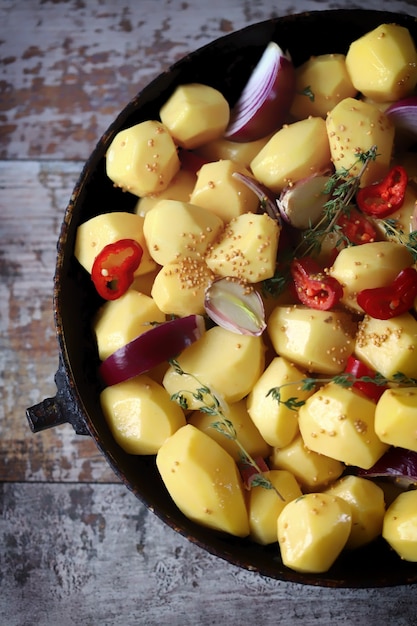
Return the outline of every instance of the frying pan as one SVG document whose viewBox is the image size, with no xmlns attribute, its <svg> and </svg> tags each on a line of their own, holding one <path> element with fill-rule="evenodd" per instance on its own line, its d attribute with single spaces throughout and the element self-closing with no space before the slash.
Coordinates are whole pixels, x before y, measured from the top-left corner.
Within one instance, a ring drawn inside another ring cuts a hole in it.
<svg viewBox="0 0 417 626">
<path fill-rule="evenodd" d="M 268 42 L 274 39 L 283 50 L 289 51 L 295 65 L 299 65 L 313 55 L 328 53 L 346 53 L 350 42 L 382 23 L 396 23 L 407 27 L 417 42 L 417 20 L 410 16 L 390 12 L 346 9 L 308 12 L 273 19 L 255 24 L 225 36 L 189 54 L 155 79 L 126 106 L 100 139 L 81 172 L 65 212 L 57 246 L 57 257 L 53 288 L 55 321 L 59 352 L 58 366 L 55 378 L 57 391 L 55 396 L 27 409 L 27 417 L 33 433 L 68 421 L 78 434 L 91 436 L 119 479 L 152 511 L 168 526 L 212 554 L 233 564 L 271 578 L 316 586 L 366 588 L 417 583 L 417 564 L 403 561 L 380 539 L 361 549 L 343 553 L 329 571 L 323 574 L 302 574 L 286 568 L 282 563 L 277 545 L 260 546 L 247 539 L 234 538 L 205 528 L 190 521 L 178 510 L 165 489 L 155 465 L 155 457 L 129 455 L 116 444 L 107 426 L 100 407 L 99 396 L 101 388 L 97 373 L 99 362 L 96 345 L 91 328 L 91 318 L 101 303 L 87 274 L 73 256 L 77 226 L 100 213 L 114 211 L 132 211 L 136 202 L 135 197 L 114 188 L 105 171 L 105 154 L 110 143 L 119 130 L 148 119 L 156 119 L 161 106 L 179 83 L 200 82 L 218 88 L 233 105 Z"/>
</svg>

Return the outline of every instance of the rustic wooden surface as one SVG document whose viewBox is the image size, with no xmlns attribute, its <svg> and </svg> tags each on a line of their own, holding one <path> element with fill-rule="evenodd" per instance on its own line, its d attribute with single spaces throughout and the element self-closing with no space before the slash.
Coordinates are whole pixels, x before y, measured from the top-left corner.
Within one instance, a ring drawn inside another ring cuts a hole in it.
<svg viewBox="0 0 417 626">
<path fill-rule="evenodd" d="M 246 1 L 116 0 L 0 0 L 0 276 L 0 624 L 11 626 L 75 626 L 156 624 L 189 625 L 268 623 L 272 624 L 406 626 L 417 623 L 415 588 L 403 587 L 386 590 L 334 590 L 280 583 L 237 568 L 211 556 L 168 529 L 120 484 L 90 439 L 76 435 L 68 424 L 34 435 L 29 431 L 24 409 L 56 393 L 53 378 L 59 361 L 52 312 L 52 283 L 57 238 L 64 210 L 84 161 L 117 113 L 141 87 L 187 52 L 253 22 L 288 13 L 329 8 L 360 8 L 363 4 L 350 2 L 255 0 Z M 395 10 L 417 16 L 415 1 L 368 0 L 366 8 Z"/>
</svg>

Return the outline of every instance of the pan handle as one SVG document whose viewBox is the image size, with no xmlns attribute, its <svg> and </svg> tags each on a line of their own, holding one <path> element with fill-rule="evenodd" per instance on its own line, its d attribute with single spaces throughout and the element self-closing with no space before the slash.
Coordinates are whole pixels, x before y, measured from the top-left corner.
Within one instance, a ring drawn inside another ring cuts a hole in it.
<svg viewBox="0 0 417 626">
<path fill-rule="evenodd" d="M 85 419 L 73 396 L 72 389 L 64 368 L 61 357 L 60 356 L 58 369 L 55 375 L 55 381 L 57 388 L 57 394 L 53 397 L 47 398 L 35 405 L 26 409 L 26 416 L 28 420 L 30 428 L 34 434 L 50 428 L 66 423 L 70 423 L 73 427 L 76 433 L 82 435 L 90 435 Z"/>
</svg>

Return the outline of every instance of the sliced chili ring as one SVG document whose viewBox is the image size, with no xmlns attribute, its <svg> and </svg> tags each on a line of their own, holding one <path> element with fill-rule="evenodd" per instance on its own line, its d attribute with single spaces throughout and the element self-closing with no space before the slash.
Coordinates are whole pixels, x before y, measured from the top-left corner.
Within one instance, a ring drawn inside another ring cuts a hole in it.
<svg viewBox="0 0 417 626">
<path fill-rule="evenodd" d="M 364 362 L 352 355 L 348 358 L 345 369 L 345 372 L 351 374 L 357 379 L 365 378 L 370 379 L 374 378 L 376 374 L 375 370 L 368 367 Z M 355 380 L 353 387 L 359 390 L 365 395 L 376 402 L 378 401 L 381 396 L 388 387 L 385 385 L 379 385 L 371 380 Z"/>
<path fill-rule="evenodd" d="M 359 208 L 365 214 L 380 218 L 386 217 L 400 208 L 403 204 L 408 181 L 408 177 L 407 172 L 403 166 L 397 165 L 392 167 L 385 178 L 379 182 L 359 189 L 356 195 L 356 201 Z"/>
<path fill-rule="evenodd" d="M 358 245 L 366 243 L 372 243 L 378 239 L 377 231 L 373 224 L 363 215 L 357 210 L 353 208 L 350 208 L 348 213 L 342 214 L 337 221 L 337 225 L 341 228 L 343 235 L 349 240 L 351 244 Z"/>
<path fill-rule="evenodd" d="M 104 247 L 95 258 L 92 268 L 91 277 L 97 291 L 101 297 L 107 300 L 115 300 L 124 294 L 133 282 L 134 278 L 134 273 L 139 266 L 143 254 L 143 250 L 139 243 L 133 239 L 121 239 Z"/>
<path fill-rule="evenodd" d="M 383 320 L 390 319 L 408 311 L 412 308 L 414 301 L 417 296 L 417 271 L 412 267 L 408 267 L 399 272 L 399 273 L 391 284 L 387 286 L 362 290 L 357 295 L 357 302 L 368 315 L 374 318 Z"/>
<path fill-rule="evenodd" d="M 340 283 L 333 277 L 326 275 L 317 262 L 311 257 L 304 257 L 300 259 L 294 259 L 291 264 L 291 274 L 293 278 L 297 297 L 304 304 L 309 307 L 321 310 L 329 310 L 337 304 L 343 295 L 343 289 Z"/>
</svg>

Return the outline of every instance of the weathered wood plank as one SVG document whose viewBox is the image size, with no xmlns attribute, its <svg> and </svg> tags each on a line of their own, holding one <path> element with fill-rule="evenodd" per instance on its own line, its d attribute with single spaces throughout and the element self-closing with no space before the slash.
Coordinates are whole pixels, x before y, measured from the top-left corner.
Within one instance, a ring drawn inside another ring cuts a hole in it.
<svg viewBox="0 0 417 626">
<path fill-rule="evenodd" d="M 81 163 L 0 161 L 0 188 L 4 191 L 0 197 L 0 245 L 1 271 L 0 294 L 0 340 L 1 390 L 0 417 L 0 480 L 38 480 L 75 481 L 116 480 L 93 442 L 89 438 L 76 436 L 71 426 L 66 425 L 34 435 L 30 431 L 25 416 L 25 409 L 49 396 L 55 395 L 56 390 L 53 379 L 58 363 L 58 350 L 53 319 L 52 294 L 57 239 L 65 208 L 81 168 Z"/>
<path fill-rule="evenodd" d="M 299 0 L 295 3 L 288 0 L 229 1 L 226 8 L 224 0 L 185 2 L 178 0 L 143 0 L 139 2 L 99 0 L 88 2 L 69 0 L 58 2 L 16 2 L 4 0 L 0 6 L 2 76 L 0 86 L 1 95 L 0 158 L 85 159 L 101 135 L 122 107 L 153 78 L 185 54 L 221 36 L 254 22 L 306 10 L 348 7 L 364 8 L 363 3 Z M 409 0 L 368 0 L 365 8 L 395 10 L 417 15 L 415 3 Z"/>
<path fill-rule="evenodd" d="M 413 588 L 361 590 L 336 590 L 282 583 L 237 568 L 210 555 L 166 527 L 121 485 L 25 485 L 0 485 L 0 622 L 9 626 L 50 626 L 55 623 L 64 626 L 122 626 L 171 624 L 175 626 L 204 626 L 227 623 L 231 626 L 252 623 L 314 626 L 340 624 L 348 626 L 410 626 L 416 623 L 417 612 Z"/>
</svg>

